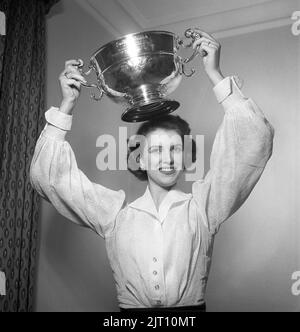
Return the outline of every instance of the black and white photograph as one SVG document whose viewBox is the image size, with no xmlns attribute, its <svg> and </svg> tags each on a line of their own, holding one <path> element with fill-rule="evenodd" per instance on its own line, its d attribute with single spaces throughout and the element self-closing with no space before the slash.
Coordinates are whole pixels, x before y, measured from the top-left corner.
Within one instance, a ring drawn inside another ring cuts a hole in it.
<svg viewBox="0 0 300 332">
<path fill-rule="evenodd" d="M 204 313 L 231 312 L 300 312 L 300 0 L 0 0 L 0 312 L 87 312 L 98 313 L 98 326 L 135 329 L 148 323 L 133 318 L 146 313 L 151 319 L 148 327 L 196 327 Z M 182 318 L 162 321 L 156 318 L 163 315 Z"/>
</svg>

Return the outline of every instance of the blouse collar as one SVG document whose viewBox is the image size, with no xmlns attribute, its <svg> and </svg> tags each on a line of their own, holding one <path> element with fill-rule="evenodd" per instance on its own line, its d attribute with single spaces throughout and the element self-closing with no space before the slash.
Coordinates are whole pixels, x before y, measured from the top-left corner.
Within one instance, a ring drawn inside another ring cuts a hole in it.
<svg viewBox="0 0 300 332">
<path fill-rule="evenodd" d="M 192 197 L 192 194 L 185 193 L 180 190 L 176 189 L 171 189 L 164 198 L 159 207 L 158 212 L 154 202 L 148 185 L 144 194 L 128 205 L 131 207 L 148 213 L 155 217 L 161 222 L 163 222 L 172 206 L 180 202 L 186 201 Z"/>
</svg>

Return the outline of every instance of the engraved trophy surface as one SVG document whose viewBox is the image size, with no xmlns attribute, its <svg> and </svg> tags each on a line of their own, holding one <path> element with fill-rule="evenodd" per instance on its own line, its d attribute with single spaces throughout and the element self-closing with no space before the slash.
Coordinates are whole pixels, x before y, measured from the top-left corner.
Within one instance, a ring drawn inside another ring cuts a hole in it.
<svg viewBox="0 0 300 332">
<path fill-rule="evenodd" d="M 89 71 L 83 74 L 88 75 L 93 71 L 97 74 L 97 83 L 91 84 L 82 84 L 88 88 L 97 88 L 101 94 L 97 97 L 93 94 L 92 98 L 96 100 L 100 100 L 104 94 L 113 101 L 123 106 L 122 120 L 126 122 L 140 122 L 175 111 L 181 105 L 177 101 L 169 99 L 168 96 L 177 89 L 182 79 L 183 75 L 190 77 L 195 73 L 193 69 L 189 75 L 185 71 L 185 64 L 193 60 L 198 54 L 198 49 L 196 49 L 190 58 L 184 59 L 178 54 L 180 47 L 184 48 L 191 47 L 195 39 L 201 36 L 192 29 L 188 29 L 185 33 L 186 38 L 191 38 L 193 41 L 185 46 L 181 39 L 173 33 L 166 31 L 148 31 L 127 35 L 119 39 L 106 44 L 93 54 L 90 60 Z M 79 67 L 82 73 L 83 65 L 82 61 Z"/>
</svg>

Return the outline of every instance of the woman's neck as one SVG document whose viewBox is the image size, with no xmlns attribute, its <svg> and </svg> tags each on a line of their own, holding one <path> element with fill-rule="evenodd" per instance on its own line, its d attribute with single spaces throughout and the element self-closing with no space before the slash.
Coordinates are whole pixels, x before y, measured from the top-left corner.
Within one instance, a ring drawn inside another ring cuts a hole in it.
<svg viewBox="0 0 300 332">
<path fill-rule="evenodd" d="M 169 191 L 174 188 L 175 185 L 168 187 L 162 187 L 149 179 L 148 183 L 149 189 L 153 199 L 155 205 L 157 210 L 158 211 L 161 203 Z"/>
</svg>

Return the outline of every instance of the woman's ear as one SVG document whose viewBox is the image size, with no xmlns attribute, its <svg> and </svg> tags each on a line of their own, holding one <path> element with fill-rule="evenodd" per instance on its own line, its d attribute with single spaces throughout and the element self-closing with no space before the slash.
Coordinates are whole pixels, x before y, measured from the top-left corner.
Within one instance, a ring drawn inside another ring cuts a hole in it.
<svg viewBox="0 0 300 332">
<path fill-rule="evenodd" d="M 139 162 L 140 168 L 141 170 L 145 171 L 147 170 L 148 160 L 148 155 L 149 154 L 145 153 L 145 148 L 143 148 L 145 147 L 141 148 L 138 159 L 138 164 Z"/>
<path fill-rule="evenodd" d="M 139 162 L 141 170 L 145 170 L 145 165 L 143 160 L 140 156 L 139 161 Z"/>
</svg>

